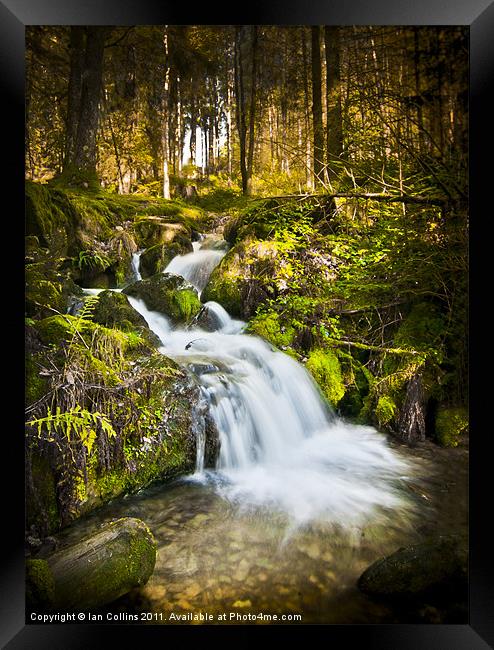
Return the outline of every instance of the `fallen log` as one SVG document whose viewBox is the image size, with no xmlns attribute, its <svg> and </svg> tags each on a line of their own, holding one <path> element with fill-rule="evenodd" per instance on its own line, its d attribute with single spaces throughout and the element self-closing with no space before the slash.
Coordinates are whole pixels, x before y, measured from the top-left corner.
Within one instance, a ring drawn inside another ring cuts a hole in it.
<svg viewBox="0 0 494 650">
<path fill-rule="evenodd" d="M 61 549 L 44 560 L 28 560 L 27 576 L 28 582 L 26 591 L 28 606 L 48 609 L 87 610 L 103 606 L 115 600 L 135 587 L 145 584 L 153 572 L 156 560 L 157 544 L 151 532 L 145 523 L 139 519 L 126 517 L 104 525 L 97 533 L 85 538 L 70 546 Z M 43 566 L 33 564 L 42 562 Z"/>
</svg>

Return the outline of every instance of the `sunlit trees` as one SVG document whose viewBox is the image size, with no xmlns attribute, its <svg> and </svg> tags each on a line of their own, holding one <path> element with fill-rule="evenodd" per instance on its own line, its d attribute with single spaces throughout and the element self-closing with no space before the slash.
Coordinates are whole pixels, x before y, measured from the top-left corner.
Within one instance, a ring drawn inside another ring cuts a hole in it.
<svg viewBox="0 0 494 650">
<path fill-rule="evenodd" d="M 122 193 L 146 191 L 167 196 L 182 192 L 185 185 L 220 181 L 247 194 L 320 191 L 369 191 L 412 195 L 426 191 L 450 201 L 465 201 L 467 193 L 467 33 L 462 27 L 212 26 L 160 26 L 115 27 L 111 31 L 93 27 L 28 27 L 26 46 L 27 77 L 26 92 L 26 173 L 29 178 L 45 180 L 74 169 L 97 174 L 102 185 Z"/>
</svg>

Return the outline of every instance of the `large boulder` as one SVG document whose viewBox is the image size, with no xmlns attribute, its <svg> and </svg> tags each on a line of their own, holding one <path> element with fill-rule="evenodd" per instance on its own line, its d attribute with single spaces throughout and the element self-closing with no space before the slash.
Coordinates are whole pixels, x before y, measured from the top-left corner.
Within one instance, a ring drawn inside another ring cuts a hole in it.
<svg viewBox="0 0 494 650">
<path fill-rule="evenodd" d="M 213 271 L 201 296 L 202 302 L 213 301 L 218 302 L 233 316 L 248 319 L 254 315 L 259 305 L 274 297 L 276 292 L 272 279 L 276 266 L 277 250 L 276 243 L 249 239 L 235 245 L 225 256 L 220 263 Z"/>
<path fill-rule="evenodd" d="M 358 580 L 358 586 L 361 591 L 371 596 L 398 598 L 415 598 L 435 592 L 443 592 L 448 593 L 466 591 L 468 556 L 467 546 L 456 536 L 442 536 L 426 542 L 401 548 L 390 556 L 380 559 L 365 570 Z"/>
<path fill-rule="evenodd" d="M 144 585 L 152 574 L 156 560 L 157 544 L 151 532 L 145 523 L 139 519 L 126 517 L 105 525 L 95 534 L 81 540 L 75 544 L 61 549 L 46 559 L 32 559 L 27 561 L 27 598 L 29 607 L 83 611 L 103 606 L 115 600 L 135 587 Z"/>
<path fill-rule="evenodd" d="M 37 183 L 27 182 L 25 188 L 26 193 L 25 218 L 26 235 L 36 236 L 41 246 L 48 247 L 54 256 L 63 256 L 68 254 L 71 240 L 75 237 L 76 214 L 70 201 L 65 193 Z"/>
<path fill-rule="evenodd" d="M 149 278 L 133 283 L 124 289 L 123 293 L 143 300 L 149 310 L 161 312 L 166 315 L 175 323 L 182 323 L 190 321 L 199 311 L 201 307 L 197 292 L 192 285 L 179 276 L 159 273 Z"/>
<path fill-rule="evenodd" d="M 83 293 L 81 288 L 71 279 L 65 271 L 61 271 L 56 260 L 45 260 L 25 265 L 25 272 L 25 310 L 28 317 L 44 318 L 57 312 L 66 312 L 73 297 L 81 297 Z"/>
<path fill-rule="evenodd" d="M 160 339 L 150 330 L 143 316 L 136 311 L 130 304 L 127 296 L 120 292 L 110 291 L 104 291 L 98 294 L 98 298 L 91 317 L 92 321 L 110 328 L 116 328 L 126 332 L 135 331 L 151 346 L 160 346 Z"/>
<path fill-rule="evenodd" d="M 169 218 L 157 216 L 146 216 L 138 219 L 135 223 L 134 228 L 138 244 L 143 247 L 148 248 L 160 244 L 169 244 L 176 243 L 185 247 L 189 246 L 191 251 L 191 230 L 184 223 L 176 222 L 171 222 Z"/>
</svg>

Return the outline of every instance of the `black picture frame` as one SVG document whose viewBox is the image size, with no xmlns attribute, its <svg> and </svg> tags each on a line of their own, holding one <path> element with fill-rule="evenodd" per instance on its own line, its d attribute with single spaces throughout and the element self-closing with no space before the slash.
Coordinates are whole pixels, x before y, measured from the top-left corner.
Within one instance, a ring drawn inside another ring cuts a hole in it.
<svg viewBox="0 0 494 650">
<path fill-rule="evenodd" d="M 69 649 L 116 646 L 116 635 L 123 635 L 128 643 L 171 640 L 203 642 L 212 632 L 241 646 L 249 644 L 260 635 L 276 641 L 287 631 L 294 642 L 306 640 L 309 627 L 317 627 L 326 646 L 338 649 L 354 644 L 365 644 L 366 649 L 394 649 L 473 650 L 494 647 L 494 610 L 491 539 L 484 522 L 490 519 L 489 471 L 492 460 L 492 435 L 487 424 L 488 386 L 477 377 L 481 359 L 490 356 L 488 322 L 482 327 L 490 299 L 488 293 L 488 254 L 482 254 L 485 229 L 490 219 L 488 203 L 492 181 L 489 165 L 482 162 L 481 153 L 486 149 L 492 156 L 492 139 L 490 91 L 494 80 L 494 3 L 490 0 L 379 0 L 371 2 L 364 0 L 274 0 L 268 3 L 261 0 L 252 0 L 236 14 L 218 4 L 205 3 L 198 7 L 172 2 L 155 3 L 150 0 L 0 0 L 0 59 L 3 113 L 3 139 L 10 138 L 10 144 L 0 157 L 3 167 L 1 192 L 10 198 L 10 207 L 2 200 L 4 227 L 9 229 L 3 243 L 10 255 L 6 268 L 4 299 L 4 349 L 23 350 L 23 289 L 24 139 L 24 27 L 30 25 L 110 24 L 115 25 L 148 24 L 203 24 L 468 25 L 470 29 L 471 56 L 470 117 L 470 204 L 471 208 L 470 259 L 470 340 L 471 379 L 470 512 L 470 600 L 468 625 L 366 625 L 227 627 L 100 625 L 69 624 L 25 625 L 24 604 L 24 450 L 21 419 L 24 378 L 18 353 L 13 364 L 4 360 L 2 375 L 8 379 L 3 392 L 4 415 L 12 420 L 3 430 L 2 478 L 4 482 L 2 505 L 2 537 L 0 607 L 0 645 L 11 650 L 32 648 Z M 478 279 L 486 279 L 484 290 L 479 289 Z"/>
</svg>

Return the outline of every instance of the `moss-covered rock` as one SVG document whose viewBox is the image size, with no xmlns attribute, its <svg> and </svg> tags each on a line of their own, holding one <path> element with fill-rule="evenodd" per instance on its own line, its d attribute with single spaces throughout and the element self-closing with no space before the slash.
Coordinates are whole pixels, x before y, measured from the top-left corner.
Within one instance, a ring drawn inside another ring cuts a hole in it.
<svg viewBox="0 0 494 650">
<path fill-rule="evenodd" d="M 146 326 L 146 321 L 130 304 L 126 295 L 120 292 L 112 291 L 103 291 L 98 294 L 98 299 L 92 312 L 91 318 L 94 322 L 111 328 L 115 328 L 125 330 L 129 329 L 129 325 L 132 327 Z"/>
<path fill-rule="evenodd" d="M 387 395 L 381 395 L 378 400 L 375 413 L 379 424 L 381 426 L 387 425 L 393 418 L 396 414 L 397 408 L 395 401 L 391 397 Z"/>
<path fill-rule="evenodd" d="M 144 344 L 152 348 L 160 345 L 160 340 L 149 328 L 145 320 L 130 304 L 126 295 L 120 292 L 110 291 L 103 291 L 98 294 L 98 299 L 91 316 L 91 320 L 99 324 L 109 328 L 115 328 L 131 335 L 134 333 L 142 338 Z"/>
<path fill-rule="evenodd" d="M 448 447 L 455 447 L 459 445 L 463 436 L 468 430 L 469 422 L 467 409 L 463 407 L 450 407 L 440 405 L 437 411 L 435 422 L 435 434 L 437 442 L 443 446 Z"/>
<path fill-rule="evenodd" d="M 112 437 L 97 428 L 89 449 L 77 429 L 72 428 L 70 438 L 65 434 L 66 428 L 58 428 L 55 435 L 42 428 L 40 437 L 37 426 L 28 427 L 28 459 L 34 458 L 26 464 L 28 505 L 28 524 L 45 536 L 121 494 L 134 492 L 157 480 L 164 480 L 194 470 L 196 454 L 195 428 L 198 424 L 195 408 L 201 401 L 198 387 L 191 384 L 177 364 L 156 351 L 137 357 L 129 364 L 130 354 L 126 352 L 124 359 L 102 361 L 97 350 L 88 351 L 77 335 L 70 361 L 71 382 L 76 378 L 82 406 L 104 414 L 113 427 Z M 88 344 L 107 329 L 93 323 L 82 335 Z M 59 348 L 46 347 L 44 366 L 59 364 Z M 50 322 L 46 330 L 52 335 L 65 323 Z M 76 319 L 70 319 L 64 336 L 71 337 L 71 326 Z M 81 387 L 90 386 L 87 405 Z M 62 373 L 52 373 L 51 380 L 57 385 Z M 111 354 L 111 346 L 107 340 L 104 355 Z M 114 329 L 117 335 L 126 335 Z M 99 384 L 103 391 L 96 390 Z"/>
<path fill-rule="evenodd" d="M 133 588 L 144 585 L 152 574 L 156 561 L 157 545 L 153 535 L 145 523 L 137 518 L 126 517 L 104 525 L 97 533 L 86 537 L 74 544 L 60 549 L 45 560 L 31 560 L 28 565 L 32 593 L 46 608 L 52 604 L 57 609 L 84 611 L 100 607 L 115 600 Z M 41 599 L 46 596 L 46 603 Z"/>
<path fill-rule="evenodd" d="M 338 358 L 335 353 L 329 350 L 319 349 L 315 349 L 310 354 L 306 363 L 306 367 L 313 377 L 319 386 L 322 392 L 333 406 L 337 406 L 341 399 L 345 393 L 345 387 Z"/>
<path fill-rule="evenodd" d="M 201 307 L 197 292 L 193 286 L 177 275 L 159 273 L 149 278 L 133 283 L 124 289 L 123 293 L 142 299 L 150 310 L 157 311 L 167 315 L 175 323 L 182 323 L 190 321 L 199 311 Z"/>
<path fill-rule="evenodd" d="M 447 591 L 452 588 L 462 587 L 466 598 L 466 588 L 468 556 L 468 552 L 466 544 L 456 537 L 441 537 L 422 543 L 402 548 L 391 555 L 375 562 L 361 575 L 358 581 L 358 588 L 365 593 L 374 596 L 400 598 L 411 598 L 434 590 L 441 589 Z"/>
<path fill-rule="evenodd" d="M 42 397 L 47 392 L 48 384 L 46 377 L 40 374 L 40 372 L 43 366 L 43 355 L 39 353 L 27 352 L 25 356 L 25 396 L 26 406 L 32 404 Z"/>
<path fill-rule="evenodd" d="M 247 331 L 263 338 L 275 346 L 281 349 L 285 349 L 293 343 L 296 332 L 295 328 L 290 325 L 286 325 L 281 324 L 279 315 L 275 312 L 267 312 L 258 315 L 251 320 L 248 325 Z"/>
<path fill-rule="evenodd" d="M 26 588 L 26 603 L 29 608 L 42 611 L 50 608 L 54 605 L 55 595 L 55 583 L 48 562 L 44 559 L 36 559 L 28 558 L 25 566 L 26 570 L 25 576 Z"/>
<path fill-rule="evenodd" d="M 144 251 L 140 258 L 140 271 L 143 278 L 148 278 L 155 274 L 163 271 L 173 258 L 177 255 L 183 255 L 192 252 L 193 248 L 189 241 L 186 245 L 179 242 L 174 242 L 170 243 L 162 243 L 152 246 Z"/>
<path fill-rule="evenodd" d="M 277 249 L 276 243 L 257 240 L 250 238 L 245 241 L 241 241 L 228 252 L 217 267 L 213 271 L 201 297 L 204 302 L 212 300 L 221 304 L 231 315 L 246 319 L 251 318 L 256 312 L 258 306 L 274 296 L 275 289 L 272 283 L 273 271 L 276 263 Z"/>
<path fill-rule="evenodd" d="M 129 342 L 125 334 L 119 330 L 107 328 L 100 325 L 89 320 L 69 315 L 68 313 L 61 315 L 54 315 L 36 322 L 35 327 L 42 341 L 46 345 L 54 344 L 58 345 L 63 341 L 69 342 L 73 341 L 77 344 L 77 340 L 79 336 L 83 338 L 89 346 L 94 335 L 99 333 L 108 337 L 115 347 L 124 350 Z"/>
<path fill-rule="evenodd" d="M 26 524 L 28 529 L 32 527 L 43 535 L 48 534 L 58 529 L 61 523 L 57 498 L 56 484 L 54 472 L 47 457 L 42 455 L 43 451 L 32 448 L 27 448 L 26 455 Z"/>
<path fill-rule="evenodd" d="M 140 217 L 134 224 L 134 228 L 139 246 L 147 248 L 160 244 L 165 244 L 170 245 L 174 243 L 188 250 L 192 251 L 191 238 L 191 229 L 182 222 L 174 222 L 167 218 L 155 216 Z"/>
<path fill-rule="evenodd" d="M 66 273 L 60 270 L 58 260 L 45 260 L 45 261 L 28 264 L 25 268 L 25 281 L 26 285 L 25 300 L 26 315 L 30 317 L 41 317 L 50 315 L 57 311 L 62 313 L 66 312 L 72 297 L 81 296 L 83 292 Z"/>
<path fill-rule="evenodd" d="M 43 247 L 48 247 L 52 255 L 57 256 L 67 255 L 71 239 L 75 238 L 75 213 L 67 196 L 64 192 L 31 182 L 27 182 L 25 187 L 26 195 L 26 235 L 35 235 Z"/>
</svg>

